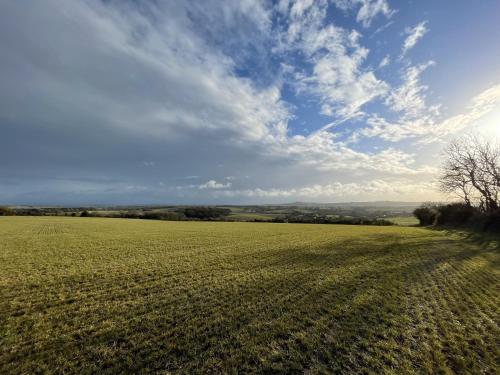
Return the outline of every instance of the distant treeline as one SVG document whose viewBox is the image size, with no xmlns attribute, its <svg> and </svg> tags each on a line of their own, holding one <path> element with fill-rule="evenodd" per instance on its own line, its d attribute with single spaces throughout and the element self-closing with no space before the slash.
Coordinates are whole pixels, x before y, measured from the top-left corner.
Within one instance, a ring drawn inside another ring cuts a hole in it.
<svg viewBox="0 0 500 375">
<path fill-rule="evenodd" d="M 232 210 L 225 208 L 200 206 L 198 207 L 193 206 L 166 211 L 126 211 L 113 214 L 102 214 L 97 211 L 95 212 L 83 211 L 80 216 L 112 217 L 136 219 L 157 220 L 184 221 L 189 220 L 203 220 L 207 221 L 216 220 L 221 220 L 230 214 Z"/>
<path fill-rule="evenodd" d="M 83 212 L 93 210 L 89 207 L 43 207 L 39 208 L 29 207 L 18 208 L 0 207 L 0 216 L 14 216 L 12 215 L 21 216 L 79 216 Z"/>
<path fill-rule="evenodd" d="M 236 219 L 228 217 L 231 213 L 230 208 L 199 206 L 191 206 L 189 207 L 182 207 L 163 211 L 148 209 L 137 210 L 131 209 L 120 211 L 106 211 L 89 208 L 16 208 L 0 207 L 0 216 L 16 215 L 21 216 L 59 216 L 100 217 L 176 221 L 235 221 Z M 394 224 L 387 220 L 375 218 L 334 216 L 330 216 L 313 213 L 305 213 L 297 211 L 292 212 L 278 216 L 268 220 L 258 218 L 246 220 L 252 222 L 295 223 L 328 224 L 369 225 L 374 225 L 387 226 Z"/>
<path fill-rule="evenodd" d="M 277 217 L 272 219 L 271 222 L 286 223 L 300 223 L 323 224 L 335 224 L 358 225 L 372 225 L 387 226 L 394 225 L 394 223 L 390 221 L 384 219 L 357 217 L 336 217 L 312 214 L 293 213 L 291 214 Z"/>
<path fill-rule="evenodd" d="M 45 208 L 18 208 L 0 207 L 0 216 L 69 216 L 92 217 L 103 217 L 128 218 L 158 220 L 214 220 L 223 218 L 230 214 L 231 210 L 226 208 L 212 207 L 190 207 L 180 208 L 173 210 L 165 211 L 143 210 L 134 210 L 132 209 L 114 212 L 104 211 L 89 207 L 71 208 L 61 208 L 57 207 Z"/>
<path fill-rule="evenodd" d="M 15 211 L 8 207 L 0 207 L 0 216 L 10 216 L 15 215 Z"/>
</svg>

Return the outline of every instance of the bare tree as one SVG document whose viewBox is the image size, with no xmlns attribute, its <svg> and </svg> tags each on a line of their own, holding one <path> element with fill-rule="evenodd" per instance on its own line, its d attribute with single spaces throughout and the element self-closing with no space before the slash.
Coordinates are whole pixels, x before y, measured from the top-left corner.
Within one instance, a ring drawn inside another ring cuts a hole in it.
<svg viewBox="0 0 500 375">
<path fill-rule="evenodd" d="M 499 209 L 500 203 L 500 148 L 498 144 L 480 138 L 475 136 L 469 135 L 452 142 L 445 150 L 445 161 L 442 167 L 442 172 L 440 178 L 441 191 L 456 194 L 468 205 L 475 203 L 482 209 L 489 212 Z"/>
</svg>

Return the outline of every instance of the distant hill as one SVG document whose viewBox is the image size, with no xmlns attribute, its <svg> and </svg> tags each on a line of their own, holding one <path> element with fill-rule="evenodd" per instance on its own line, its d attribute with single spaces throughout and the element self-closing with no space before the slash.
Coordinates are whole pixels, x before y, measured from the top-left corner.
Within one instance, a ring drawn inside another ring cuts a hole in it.
<svg viewBox="0 0 500 375">
<path fill-rule="evenodd" d="M 279 205 L 281 206 L 309 207 L 365 207 L 388 208 L 415 207 L 421 206 L 421 202 L 411 202 L 389 201 L 375 201 L 371 202 L 349 202 L 327 203 L 303 202 L 295 202 L 283 204 Z"/>
</svg>

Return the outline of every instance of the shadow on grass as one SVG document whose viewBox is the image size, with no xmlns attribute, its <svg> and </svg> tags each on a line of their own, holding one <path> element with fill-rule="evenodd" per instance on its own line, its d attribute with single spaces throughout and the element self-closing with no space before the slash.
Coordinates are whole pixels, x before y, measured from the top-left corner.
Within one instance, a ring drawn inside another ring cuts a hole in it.
<svg viewBox="0 0 500 375">
<path fill-rule="evenodd" d="M 278 373 L 315 372 L 357 373 L 404 372 L 410 369 L 438 368 L 457 370 L 455 352 L 433 357 L 430 349 L 437 351 L 446 339 L 437 329 L 448 318 L 432 300 L 451 292 L 447 289 L 432 288 L 435 282 L 455 278 L 467 260 L 498 250 L 485 247 L 473 237 L 448 238 L 435 241 L 412 239 L 407 241 L 401 236 L 374 235 L 363 239 L 349 239 L 308 249 L 301 246 L 277 249 L 259 258 L 259 251 L 232 259 L 230 268 L 213 266 L 198 269 L 196 277 L 185 272 L 170 276 L 168 269 L 158 267 L 156 276 L 144 276 L 131 280 L 130 276 L 94 275 L 93 279 L 71 278 L 44 287 L 77 296 L 82 285 L 93 287 L 76 302 L 66 306 L 53 300 L 52 307 L 60 316 L 50 316 L 39 310 L 29 319 L 48 330 L 24 330 L 24 344 L 0 352 L 0 369 L 29 371 L 57 369 L 68 372 L 149 372 L 166 371 L 196 373 L 247 372 Z M 476 291 L 477 271 L 460 273 L 457 296 Z M 434 320 L 420 331 L 411 329 L 421 311 L 432 314 Z M 494 365 L 494 357 L 480 352 L 484 369 Z M 483 351 L 485 346 L 495 344 L 490 337 L 480 337 L 484 343 L 471 351 Z M 478 315 L 481 311 L 464 298 L 469 314 Z M 425 329 L 429 329 L 434 341 L 427 336 Z"/>
<path fill-rule="evenodd" d="M 459 235 L 463 239 L 471 243 L 478 245 L 484 249 L 490 249 L 494 250 L 500 248 L 500 233 L 486 232 L 469 228 L 460 228 L 441 226 L 432 226 L 428 227 L 422 227 L 432 231 L 444 233 L 447 235 Z"/>
</svg>

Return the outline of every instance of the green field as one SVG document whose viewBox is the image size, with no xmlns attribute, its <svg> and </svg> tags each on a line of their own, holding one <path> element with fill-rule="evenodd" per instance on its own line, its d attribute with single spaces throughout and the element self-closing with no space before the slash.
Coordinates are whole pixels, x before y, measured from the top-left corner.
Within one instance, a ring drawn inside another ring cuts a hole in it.
<svg viewBox="0 0 500 375">
<path fill-rule="evenodd" d="M 385 218 L 384 219 L 394 223 L 395 225 L 406 226 L 415 226 L 419 224 L 419 222 L 417 218 L 413 216 L 399 216 L 395 217 L 391 217 Z"/>
<path fill-rule="evenodd" d="M 292 224 L 145 221 L 139 220 L 60 217 L 0 218 L 0 373 L 211 373 L 390 373 L 497 374 L 500 358 L 500 253 L 496 242 L 477 242 L 463 235 L 406 227 L 380 227 Z"/>
</svg>

